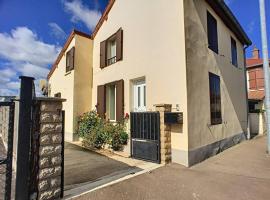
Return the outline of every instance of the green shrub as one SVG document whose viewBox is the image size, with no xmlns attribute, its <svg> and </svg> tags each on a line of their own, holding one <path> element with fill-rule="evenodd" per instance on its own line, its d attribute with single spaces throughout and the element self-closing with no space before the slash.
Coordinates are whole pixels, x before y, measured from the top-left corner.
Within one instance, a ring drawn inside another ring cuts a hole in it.
<svg viewBox="0 0 270 200">
<path fill-rule="evenodd" d="M 124 145 L 126 145 L 128 140 L 128 135 L 126 131 L 126 120 L 120 123 L 115 123 L 115 124 L 108 122 L 107 122 L 99 117 L 96 111 L 92 111 L 87 113 L 86 113 L 79 118 L 78 136 L 82 138 L 83 140 L 82 142 L 83 146 L 88 147 L 93 147 L 99 149 L 103 148 L 106 144 L 112 149 L 116 151 L 122 150 Z"/>
</svg>

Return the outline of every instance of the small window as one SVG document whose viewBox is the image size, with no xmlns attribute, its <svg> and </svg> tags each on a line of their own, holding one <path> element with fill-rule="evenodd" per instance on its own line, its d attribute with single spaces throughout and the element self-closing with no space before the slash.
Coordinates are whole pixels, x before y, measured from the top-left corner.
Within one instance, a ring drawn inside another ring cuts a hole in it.
<svg viewBox="0 0 270 200">
<path fill-rule="evenodd" d="M 68 72 L 74 69 L 75 51 L 75 47 L 74 47 L 66 53 L 66 72 Z"/>
<path fill-rule="evenodd" d="M 208 45 L 209 49 L 210 49 L 216 53 L 218 54 L 218 38 L 217 25 L 217 21 L 208 11 L 207 13 L 207 23 L 208 39 Z"/>
<path fill-rule="evenodd" d="M 237 47 L 236 42 L 232 37 L 231 40 L 231 52 L 232 64 L 236 67 L 238 67 L 237 54 Z"/>
<path fill-rule="evenodd" d="M 107 85 L 106 88 L 106 114 L 107 118 L 111 121 L 116 121 L 116 85 Z"/>
<path fill-rule="evenodd" d="M 107 41 L 107 65 L 110 65 L 116 63 L 116 38 L 114 37 L 112 38 Z"/>
<path fill-rule="evenodd" d="M 119 61 L 122 60 L 123 56 L 123 30 L 120 28 L 117 32 L 112 35 L 112 36 L 105 40 L 100 43 L 100 68 L 102 68 L 102 69 Z"/>
<path fill-rule="evenodd" d="M 211 124 L 214 125 L 221 124 L 222 122 L 221 105 L 221 99 L 220 82 L 220 77 L 214 74 L 210 73 L 209 74 L 210 95 L 210 102 L 211 120 Z"/>
<path fill-rule="evenodd" d="M 59 98 L 61 98 L 61 93 L 59 92 L 60 93 L 56 93 L 54 96 L 54 97 Z"/>
</svg>

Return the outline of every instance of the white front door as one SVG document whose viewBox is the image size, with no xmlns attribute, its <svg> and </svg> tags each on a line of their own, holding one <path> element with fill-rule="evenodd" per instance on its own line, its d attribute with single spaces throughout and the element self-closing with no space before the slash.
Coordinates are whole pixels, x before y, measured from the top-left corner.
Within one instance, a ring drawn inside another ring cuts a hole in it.
<svg viewBox="0 0 270 200">
<path fill-rule="evenodd" d="M 141 81 L 134 84 L 134 111 L 137 112 L 142 112 L 146 111 L 146 86 L 145 81 Z"/>
</svg>

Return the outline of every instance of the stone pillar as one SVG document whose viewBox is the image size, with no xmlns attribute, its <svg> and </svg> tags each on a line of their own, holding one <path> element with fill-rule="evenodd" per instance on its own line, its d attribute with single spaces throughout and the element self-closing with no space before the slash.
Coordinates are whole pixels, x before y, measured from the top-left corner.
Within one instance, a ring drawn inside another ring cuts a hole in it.
<svg viewBox="0 0 270 200">
<path fill-rule="evenodd" d="M 62 157 L 63 150 L 62 135 L 62 102 L 63 100 L 55 98 L 39 98 L 38 101 L 37 106 L 40 111 L 39 114 L 39 125 L 38 154 L 39 154 L 37 158 L 38 160 L 37 182 L 37 200 L 60 199 L 61 189 L 61 181 L 64 179 L 61 179 L 62 163 L 63 162 Z"/>
<path fill-rule="evenodd" d="M 155 110 L 159 112 L 160 114 L 160 141 L 161 163 L 163 164 L 167 164 L 171 162 L 171 126 L 167 124 L 164 123 L 164 116 L 165 112 L 171 112 L 172 106 L 171 104 L 157 104 L 159 105 L 155 105 Z"/>
</svg>

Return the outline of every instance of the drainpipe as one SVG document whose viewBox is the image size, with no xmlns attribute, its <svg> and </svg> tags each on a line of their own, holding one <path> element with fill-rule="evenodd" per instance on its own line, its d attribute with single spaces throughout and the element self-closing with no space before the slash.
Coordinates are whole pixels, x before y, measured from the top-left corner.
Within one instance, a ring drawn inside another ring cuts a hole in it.
<svg viewBox="0 0 270 200">
<path fill-rule="evenodd" d="M 244 64 L 245 82 L 246 98 L 246 99 L 247 117 L 246 115 L 247 123 L 247 134 L 246 136 L 249 141 L 251 137 L 250 131 L 249 112 L 248 94 L 247 79 L 247 69 L 246 65 L 247 67 L 246 60 L 246 49 L 251 45 L 248 45 L 243 48 L 244 56 Z"/>
<path fill-rule="evenodd" d="M 265 87 L 265 97 L 266 111 L 267 131 L 267 135 L 268 139 L 267 148 L 269 154 L 270 152 L 270 91 L 269 68 L 268 49 L 267 38 L 265 10 L 265 2 L 264 0 L 260 0 L 260 10 L 261 30 L 262 43 L 263 55 L 263 67 L 264 71 Z"/>
</svg>

